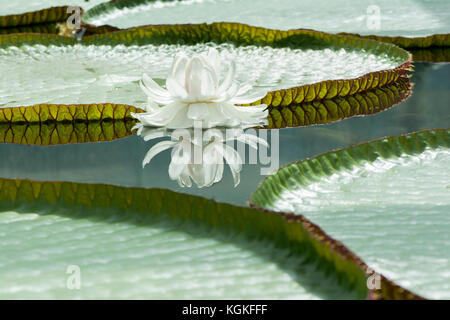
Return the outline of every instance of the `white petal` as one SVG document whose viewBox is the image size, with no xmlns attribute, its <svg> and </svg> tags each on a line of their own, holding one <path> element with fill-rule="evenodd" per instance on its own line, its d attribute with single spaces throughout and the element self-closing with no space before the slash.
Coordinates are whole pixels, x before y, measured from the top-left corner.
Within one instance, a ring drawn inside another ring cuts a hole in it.
<svg viewBox="0 0 450 320">
<path fill-rule="evenodd" d="M 187 98 L 188 96 L 186 89 L 176 81 L 174 79 L 170 78 L 169 77 L 166 81 L 166 85 L 169 91 L 173 98 L 174 97 L 182 100 Z"/>
<path fill-rule="evenodd" d="M 219 103 L 209 103 L 208 105 L 209 109 L 209 113 L 208 118 L 203 120 L 203 127 L 206 128 L 210 128 L 220 126 L 226 126 L 226 125 L 228 121 L 228 117 L 224 115 L 222 111 Z"/>
<path fill-rule="evenodd" d="M 148 141 L 159 138 L 163 137 L 168 136 L 167 132 L 166 132 L 165 128 L 159 128 L 149 127 L 143 126 L 142 130 L 141 130 L 140 134 L 144 140 L 144 141 Z"/>
<path fill-rule="evenodd" d="M 191 158 L 193 145 L 190 142 L 183 139 L 181 142 L 178 142 L 176 147 L 172 150 L 171 157 L 171 162 L 175 164 L 180 164 L 187 165 L 192 163 L 192 159 Z"/>
<path fill-rule="evenodd" d="M 182 98 L 187 96 L 187 92 L 185 86 L 185 82 L 186 68 L 188 60 L 184 55 L 182 56 L 177 56 L 172 66 L 166 81 L 166 85 L 169 92 L 172 96 Z"/>
<path fill-rule="evenodd" d="M 137 130 L 136 134 L 139 135 L 140 135 L 144 127 L 142 123 L 139 122 L 135 124 L 131 129 L 131 131 L 132 131 L 136 129 Z M 136 113 L 130 112 L 131 116 L 137 119 Z"/>
<path fill-rule="evenodd" d="M 237 83 L 233 82 L 229 88 L 225 91 L 219 94 L 219 97 L 216 99 L 214 99 L 214 102 L 221 102 L 232 101 L 239 89 L 239 87 Z"/>
<path fill-rule="evenodd" d="M 223 177 L 224 165 L 223 163 L 219 164 L 218 163 L 216 175 L 214 181 L 214 183 L 216 183 L 222 180 Z"/>
<path fill-rule="evenodd" d="M 258 125 L 261 123 L 267 123 L 268 110 L 264 110 L 266 107 L 266 105 L 262 105 L 249 107 L 241 107 L 235 106 L 229 103 L 221 103 L 220 106 L 222 111 L 230 120 L 234 120 L 238 119 L 241 124 L 251 124 Z"/>
<path fill-rule="evenodd" d="M 217 76 L 214 70 L 210 66 L 206 65 L 205 64 L 202 74 L 202 82 L 201 95 L 205 100 L 209 99 L 213 97 L 217 94 L 217 90 L 218 84 Z"/>
<path fill-rule="evenodd" d="M 200 188 L 204 187 L 205 186 L 210 183 L 209 181 L 205 181 L 205 166 L 201 164 L 193 164 L 188 166 L 190 176 L 196 185 Z"/>
<path fill-rule="evenodd" d="M 173 100 L 171 96 L 167 90 L 162 88 L 152 79 L 145 74 L 144 73 L 142 81 L 139 83 L 141 88 L 146 94 L 149 98 L 157 103 L 162 104 L 168 104 L 172 102 L 173 102 Z"/>
<path fill-rule="evenodd" d="M 165 96 L 169 97 L 171 95 L 169 95 L 167 90 L 163 88 L 159 85 L 150 77 L 146 74 L 143 74 L 142 77 L 142 82 L 148 89 L 153 91 L 156 94 L 161 96 Z"/>
<path fill-rule="evenodd" d="M 201 75 L 203 67 L 203 61 L 198 57 L 193 57 L 188 63 L 186 68 L 185 77 L 185 87 L 189 97 L 197 97 L 201 95 L 202 78 Z"/>
<path fill-rule="evenodd" d="M 236 187 L 240 182 L 240 172 L 242 169 L 242 159 L 237 151 L 233 148 L 225 144 L 224 145 L 224 153 L 223 155 L 226 161 L 230 168 L 232 175 L 234 183 L 234 187 Z"/>
<path fill-rule="evenodd" d="M 160 107 L 159 106 L 155 101 L 150 98 L 148 98 L 147 105 L 145 107 L 145 111 L 148 112 L 154 112 L 158 110 L 159 110 Z"/>
<path fill-rule="evenodd" d="M 171 148 L 176 145 L 176 142 L 170 141 L 163 141 L 156 144 L 149 150 L 144 158 L 142 165 L 143 167 L 151 161 L 153 157 L 167 149 Z"/>
<path fill-rule="evenodd" d="M 237 95 L 230 100 L 231 103 L 236 104 L 249 104 L 260 100 L 264 98 L 267 94 L 267 92 L 263 91 L 258 91 L 251 94 L 248 94 L 244 96 Z"/>
<path fill-rule="evenodd" d="M 238 172 L 236 172 L 232 170 L 231 171 L 234 183 L 234 187 L 238 186 L 240 183 L 240 173 Z"/>
<path fill-rule="evenodd" d="M 258 144 L 260 144 L 268 148 L 269 148 L 269 145 L 266 140 L 263 139 L 252 134 L 242 134 L 235 139 L 244 143 L 247 144 L 255 149 L 258 149 Z"/>
<path fill-rule="evenodd" d="M 213 67 L 216 74 L 217 75 L 219 75 L 220 71 L 220 59 L 219 52 L 214 48 L 210 48 L 208 53 L 207 60 L 209 64 Z"/>
<path fill-rule="evenodd" d="M 218 68 L 220 65 L 220 61 L 218 61 L 218 56 L 214 56 L 215 54 L 210 51 L 213 57 L 209 57 L 199 56 L 202 61 L 203 65 L 203 71 L 202 77 L 206 78 L 202 82 L 202 95 L 209 96 L 216 93 L 219 85 L 219 77 Z M 218 54 L 216 50 L 216 54 Z"/>
<path fill-rule="evenodd" d="M 223 144 L 224 148 L 224 152 L 223 155 L 231 170 L 236 172 L 240 172 L 242 169 L 242 159 L 239 154 L 235 149 L 230 146 Z"/>
<path fill-rule="evenodd" d="M 185 145 L 187 144 L 177 144 L 177 146 L 172 150 L 171 159 L 168 170 L 169 176 L 172 180 L 177 180 L 180 175 L 185 168 L 190 164 L 191 157 L 190 148 Z"/>
<path fill-rule="evenodd" d="M 180 187 L 191 187 L 192 185 L 191 179 L 188 173 L 188 171 L 186 167 L 181 173 L 178 178 L 177 180 Z"/>
<path fill-rule="evenodd" d="M 189 59 L 183 54 L 181 54 L 176 57 L 174 62 L 173 63 L 169 72 L 168 78 L 170 78 L 174 80 L 180 85 L 184 88 L 185 76 L 186 69 Z"/>
<path fill-rule="evenodd" d="M 203 164 L 223 164 L 223 154 L 224 153 L 219 150 L 217 150 L 217 148 L 222 146 L 222 143 L 218 143 L 214 142 L 209 144 L 204 148 L 202 158 Z"/>
<path fill-rule="evenodd" d="M 243 95 L 248 92 L 248 91 L 252 89 L 252 85 L 248 84 L 243 84 L 245 85 L 241 85 L 238 91 L 237 95 L 239 96 Z"/>
<path fill-rule="evenodd" d="M 178 180 L 179 179 L 181 174 L 185 167 L 185 165 L 181 164 L 177 164 L 173 162 L 170 162 L 168 171 L 170 179 L 174 180 Z"/>
<path fill-rule="evenodd" d="M 233 81 L 235 78 L 236 67 L 234 61 L 231 61 L 228 68 L 227 73 L 222 83 L 219 87 L 218 90 L 219 94 L 225 92 L 229 89 L 233 82 Z"/>
<path fill-rule="evenodd" d="M 188 110 L 188 105 L 185 106 L 187 107 L 182 108 L 166 125 L 167 128 L 172 129 L 178 129 L 193 128 L 194 124 L 194 120 L 188 118 L 187 114 Z"/>
<path fill-rule="evenodd" d="M 216 129 L 209 129 L 203 132 L 203 142 L 209 143 L 210 142 L 213 140 L 220 142 L 224 141 L 225 133 L 223 129 L 219 129 L 215 128 Z"/>
<path fill-rule="evenodd" d="M 240 182 L 240 172 L 242 169 L 242 159 L 236 150 L 229 146 L 225 144 L 220 145 L 216 143 L 216 151 L 224 157 L 228 164 L 230 168 L 232 175 L 234 183 L 234 187 L 236 187 Z"/>
<path fill-rule="evenodd" d="M 187 114 L 188 118 L 195 120 L 202 120 L 208 117 L 209 115 L 209 111 L 208 104 L 204 103 L 193 103 L 195 104 L 190 104 L 188 110 Z"/>
<path fill-rule="evenodd" d="M 200 57 L 197 56 L 192 58 L 189 62 L 186 68 L 185 85 L 189 98 L 196 98 L 197 100 L 201 100 L 215 96 L 217 89 L 217 78 L 214 69 Z"/>
<path fill-rule="evenodd" d="M 213 164 L 203 164 L 202 167 L 202 183 L 199 183 L 199 187 L 203 187 L 204 186 L 208 187 L 214 184 L 216 180 L 218 170 L 220 165 L 216 163 L 211 163 Z M 197 178 L 200 178 L 199 174 L 198 176 L 197 174 Z"/>
<path fill-rule="evenodd" d="M 150 113 L 143 113 L 135 114 L 134 117 L 138 119 L 144 126 L 164 126 L 168 125 L 171 121 L 173 119 L 177 116 L 177 114 L 187 108 L 187 104 L 177 103 L 176 102 L 165 106 L 161 107 L 158 111 Z"/>
</svg>

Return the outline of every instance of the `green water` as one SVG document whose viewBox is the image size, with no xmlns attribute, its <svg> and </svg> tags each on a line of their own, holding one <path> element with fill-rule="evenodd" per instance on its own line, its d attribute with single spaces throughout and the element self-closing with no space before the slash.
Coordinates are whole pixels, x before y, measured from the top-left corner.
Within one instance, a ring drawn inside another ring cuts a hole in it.
<svg viewBox="0 0 450 320">
<path fill-rule="evenodd" d="M 236 22 L 276 29 L 287 29 L 306 28 L 335 33 L 340 32 L 398 36 L 424 36 L 439 33 L 450 33 L 450 2 L 446 0 L 380 0 L 376 1 L 368 0 L 289 0 L 277 1 L 255 0 L 187 0 L 185 1 L 148 1 L 141 5 L 133 8 L 110 10 L 97 14 L 93 12 L 87 15 L 85 21 L 96 24 L 108 24 L 122 28 L 127 28 L 140 25 L 157 24 L 229 22 Z M 379 23 L 374 22 L 379 16 Z"/>
</svg>

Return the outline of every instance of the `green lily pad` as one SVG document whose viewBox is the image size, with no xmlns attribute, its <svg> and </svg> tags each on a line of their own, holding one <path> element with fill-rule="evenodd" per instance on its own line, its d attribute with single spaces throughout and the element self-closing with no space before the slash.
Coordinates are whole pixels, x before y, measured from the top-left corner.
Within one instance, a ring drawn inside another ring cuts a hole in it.
<svg viewBox="0 0 450 320">
<path fill-rule="evenodd" d="M 55 145 L 73 143 L 81 143 L 109 141 L 126 137 L 132 134 L 132 128 L 137 121 L 132 120 L 119 120 L 115 121 L 101 121 L 79 122 L 57 122 L 31 123 L 0 123 L 0 143 L 28 144 L 29 145 Z"/>
<path fill-rule="evenodd" d="M 108 24 L 121 28 L 127 28 L 149 24 L 208 23 L 224 21 L 229 22 L 238 22 L 268 28 L 283 30 L 303 28 L 335 33 L 343 32 L 364 35 L 387 36 L 381 40 L 388 41 L 407 47 L 420 46 L 450 46 L 450 3 L 446 0 L 435 0 L 431 3 L 425 0 L 379 0 L 375 2 L 370 0 L 339 0 L 331 2 L 326 0 L 285 0 L 281 2 L 260 0 L 231 0 L 173 1 L 135 0 L 122 0 L 120 1 L 100 4 L 87 12 L 83 18 L 86 22 L 99 25 Z M 443 34 L 443 36 L 427 38 L 436 34 Z"/>
<path fill-rule="evenodd" d="M 411 85 L 408 78 L 403 77 L 394 83 L 388 86 L 367 91 L 344 97 L 337 97 L 333 99 L 326 99 L 294 105 L 290 105 L 285 107 L 273 106 L 269 107 L 269 122 L 266 128 L 278 128 L 304 126 L 329 123 L 355 116 L 360 116 L 374 114 L 386 110 L 408 98 L 411 92 Z"/>
<path fill-rule="evenodd" d="M 288 218 L 275 213 L 217 203 L 205 199 L 157 189 L 124 188 L 115 186 L 0 179 L 0 233 L 2 237 L 2 252 L 0 297 L 41 298 L 232 298 L 355 298 L 393 296 L 414 298 L 413 295 L 389 282 L 384 283 L 390 291 L 385 293 L 367 289 L 364 263 L 338 243 L 328 237 L 318 228 L 305 219 Z M 81 290 L 72 290 L 66 286 L 71 266 L 79 268 Z"/>
<path fill-rule="evenodd" d="M 59 34 L 60 31 L 59 22 L 52 22 L 48 23 L 34 24 L 24 26 L 20 26 L 4 28 L 0 28 L 0 35 L 4 34 L 25 33 L 38 33 L 55 34 Z"/>
<path fill-rule="evenodd" d="M 91 122 L 119 120 L 125 121 L 134 119 L 131 115 L 132 112 L 141 112 L 144 110 L 131 106 L 127 105 L 104 103 L 106 104 L 91 104 L 71 105 L 41 104 L 24 107 L 0 108 L 0 124 L 27 124 L 50 123 L 85 122 Z"/>
<path fill-rule="evenodd" d="M 251 201 L 256 205 L 269 209 L 305 215 L 362 257 L 370 266 L 382 271 L 388 278 L 416 293 L 429 298 L 449 299 L 450 278 L 448 266 L 449 259 L 450 197 L 448 167 L 450 163 L 450 129 L 435 129 L 407 135 L 387 138 L 337 151 L 331 152 L 284 167 L 275 174 L 267 178 L 253 196 Z"/>
<path fill-rule="evenodd" d="M 61 137 L 56 141 L 71 141 L 73 132 L 79 132 L 77 141 L 82 142 L 86 126 L 91 123 L 96 127 L 94 136 L 99 138 L 103 136 L 100 122 L 115 120 L 132 122 L 131 112 L 139 113 L 145 110 L 127 105 L 106 104 L 66 105 L 40 105 L 21 107 L 0 108 L 0 140 L 5 142 L 26 143 L 40 144 L 44 141 L 54 141 L 54 129 L 47 130 L 47 124 L 51 124 L 51 128 L 58 124 L 64 124 L 69 121 L 74 130 L 66 129 L 65 137 Z M 408 98 L 411 91 L 411 85 L 408 78 L 402 77 L 396 82 L 388 86 L 348 96 L 285 106 L 274 105 L 269 102 L 269 124 L 264 128 L 278 128 L 304 126 L 328 123 L 355 116 L 367 115 L 384 111 Z M 41 130 L 38 123 L 46 123 L 45 130 Z M 110 126 L 108 121 L 106 126 Z"/>
<path fill-rule="evenodd" d="M 36 11 L 43 10 L 53 7 L 82 6 L 81 7 L 86 10 L 95 6 L 108 1 L 109 0 L 91 0 L 87 1 L 83 0 L 15 0 L 2 3 L 1 8 L 2 9 L 1 14 L 2 16 L 15 15 Z"/>
<path fill-rule="evenodd" d="M 81 18 L 84 12 L 83 8 L 77 9 L 74 7 L 79 7 L 82 3 L 84 8 L 89 8 L 94 5 L 107 0 L 97 0 L 88 2 L 81 0 L 70 1 L 53 1 L 49 3 L 41 1 L 27 1 L 26 3 L 19 1 L 14 1 L 2 6 L 2 14 L 10 12 L 12 13 L 0 16 L 0 34 L 31 33 L 56 34 L 73 37 L 73 29 L 70 29 L 67 23 L 69 21 L 73 22 L 75 18 L 74 14 L 79 13 Z M 83 35 L 95 34 L 114 31 L 118 29 L 110 26 L 102 26 L 98 27 L 84 23 L 80 20 Z M 28 12 L 21 13 L 25 7 Z M 83 4 L 89 5 L 87 7 Z"/>
</svg>

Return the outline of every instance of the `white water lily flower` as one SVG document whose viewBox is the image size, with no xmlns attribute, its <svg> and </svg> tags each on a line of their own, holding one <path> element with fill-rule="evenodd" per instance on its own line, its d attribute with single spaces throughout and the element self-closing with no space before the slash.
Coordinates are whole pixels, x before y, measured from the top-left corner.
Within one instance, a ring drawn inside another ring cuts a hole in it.
<svg viewBox="0 0 450 320">
<path fill-rule="evenodd" d="M 226 144 L 227 141 L 237 140 L 246 144 L 257 150 L 259 144 L 268 147 L 267 141 L 251 134 L 245 134 L 242 129 L 227 130 L 227 135 L 224 139 L 224 130 L 210 129 L 202 132 L 202 137 L 198 140 L 193 139 L 192 131 L 179 129 L 172 132 L 170 141 L 163 141 L 156 144 L 148 151 L 143 161 L 143 167 L 151 161 L 153 157 L 167 149 L 172 149 L 171 158 L 168 171 L 170 179 L 177 181 L 180 186 L 192 187 L 192 180 L 199 188 L 208 187 L 218 182 L 223 178 L 224 164 L 224 159 L 230 168 L 233 178 L 235 188 L 240 182 L 240 172 L 242 169 L 243 160 L 237 151 L 232 147 Z M 160 130 L 150 130 L 144 128 L 141 132 L 144 140 L 149 140 L 166 135 Z M 195 153 L 195 148 L 200 148 L 200 161 L 196 164 Z"/>
<path fill-rule="evenodd" d="M 247 104 L 262 99 L 267 93 L 261 93 L 245 94 L 252 88 L 249 84 L 241 87 L 235 82 L 236 67 L 232 60 L 227 66 L 228 68 L 223 79 L 219 79 L 221 67 L 218 51 L 211 48 L 207 56 L 199 55 L 189 58 L 182 54 L 177 56 L 174 61 L 166 81 L 166 89 L 159 86 L 155 81 L 145 74 L 140 84 L 141 88 L 149 98 L 145 113 L 132 113 L 133 117 L 139 120 L 143 126 L 164 127 L 172 129 L 194 127 L 194 121 L 201 121 L 202 128 L 210 128 L 218 126 L 231 127 L 255 123 L 259 125 L 267 124 L 268 112 L 265 105 L 246 107 L 239 106 L 235 104 Z"/>
</svg>

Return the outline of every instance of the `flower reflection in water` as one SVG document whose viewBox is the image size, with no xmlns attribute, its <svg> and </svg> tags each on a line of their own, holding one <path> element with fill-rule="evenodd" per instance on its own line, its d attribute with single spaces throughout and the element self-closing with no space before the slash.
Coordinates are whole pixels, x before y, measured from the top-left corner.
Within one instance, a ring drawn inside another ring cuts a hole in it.
<svg viewBox="0 0 450 320">
<path fill-rule="evenodd" d="M 269 148 L 267 141 L 253 134 L 245 133 L 243 128 L 216 128 L 204 130 L 198 129 L 178 129 L 172 130 L 160 128 L 151 128 L 143 126 L 139 128 L 138 133 L 146 142 L 157 138 L 166 137 L 170 137 L 170 140 L 166 140 L 156 143 L 147 153 L 142 163 L 144 168 L 158 154 L 168 149 L 171 149 L 171 159 L 168 170 L 170 179 L 177 181 L 180 186 L 185 187 L 191 187 L 193 181 L 199 188 L 211 186 L 222 180 L 225 164 L 229 165 L 233 178 L 235 188 L 240 182 L 240 175 L 245 157 L 245 153 L 243 156 L 234 148 L 235 141 L 247 145 L 255 151 L 258 149 L 259 145 Z"/>
</svg>

